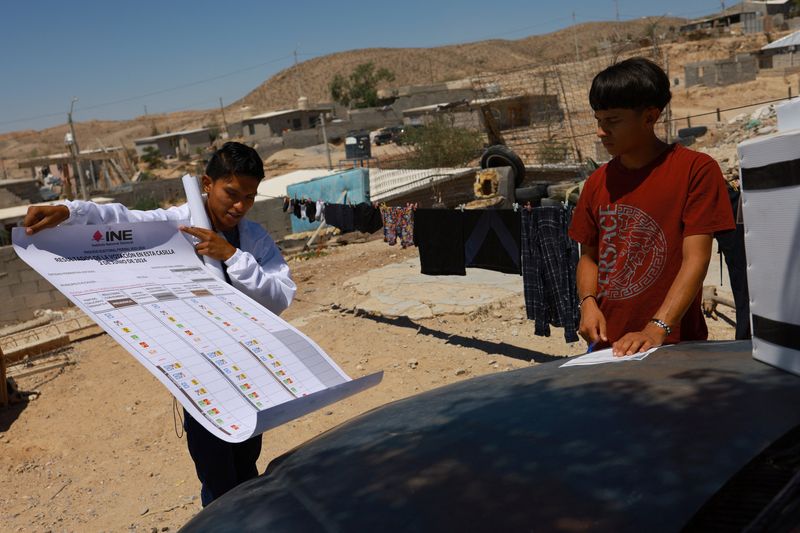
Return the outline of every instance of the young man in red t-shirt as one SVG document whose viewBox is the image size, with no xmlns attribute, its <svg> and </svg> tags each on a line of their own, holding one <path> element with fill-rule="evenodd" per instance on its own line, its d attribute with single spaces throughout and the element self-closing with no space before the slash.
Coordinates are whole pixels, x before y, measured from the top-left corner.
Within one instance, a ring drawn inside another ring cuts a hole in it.
<svg viewBox="0 0 800 533">
<path fill-rule="evenodd" d="M 702 285 L 709 264 L 714 233 L 736 228 L 722 173 L 717 163 L 707 155 L 661 141 L 654 132 L 657 121 L 671 97 L 669 79 L 660 67 L 644 58 L 632 58 L 607 68 L 594 78 L 589 97 L 598 125 L 597 134 L 613 159 L 590 176 L 585 185 L 574 213 L 569 233 L 571 238 L 582 244 L 582 254 L 577 267 L 577 285 L 581 311 L 580 334 L 596 348 L 612 347 L 615 355 L 628 355 L 663 344 L 707 339 L 708 332 L 701 310 Z"/>
</svg>

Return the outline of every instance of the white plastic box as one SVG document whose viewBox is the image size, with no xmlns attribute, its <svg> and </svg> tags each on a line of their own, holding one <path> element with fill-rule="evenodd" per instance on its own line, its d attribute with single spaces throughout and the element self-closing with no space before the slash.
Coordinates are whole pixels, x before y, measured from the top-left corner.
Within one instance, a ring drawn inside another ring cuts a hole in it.
<svg viewBox="0 0 800 533">
<path fill-rule="evenodd" d="M 796 374 L 800 376 L 800 128 L 749 140 L 738 145 L 740 165 L 747 260 L 747 276 L 749 288 L 754 358 Z"/>
</svg>

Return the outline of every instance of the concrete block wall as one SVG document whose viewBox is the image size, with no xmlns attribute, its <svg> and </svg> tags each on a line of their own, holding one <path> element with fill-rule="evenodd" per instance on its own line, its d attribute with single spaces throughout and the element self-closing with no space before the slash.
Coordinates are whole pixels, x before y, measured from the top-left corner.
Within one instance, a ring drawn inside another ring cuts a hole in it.
<svg viewBox="0 0 800 533">
<path fill-rule="evenodd" d="M 800 65 L 800 54 L 790 53 L 786 53 L 782 54 L 777 54 L 772 57 L 772 67 L 778 69 L 788 68 L 795 67 Z"/>
<path fill-rule="evenodd" d="M 685 87 L 702 84 L 708 87 L 717 86 L 722 86 L 755 80 L 758 73 L 758 59 L 754 56 L 742 55 L 734 59 L 727 59 L 715 61 L 707 61 L 689 64 L 685 65 Z"/>
<path fill-rule="evenodd" d="M 27 320 L 34 318 L 34 310 L 46 308 L 56 309 L 71 305 L 69 301 L 59 291 L 21 260 L 17 256 L 12 246 L 0 247 L 0 300 L 6 303 L 0 307 L 0 326 Z"/>
<path fill-rule="evenodd" d="M 148 199 L 152 198 L 159 202 L 167 202 L 178 204 L 185 202 L 185 192 L 182 183 L 181 178 L 171 178 L 173 179 L 155 180 L 132 183 L 130 189 L 110 192 L 101 194 L 104 196 L 113 198 L 116 202 L 121 203 L 129 207 L 133 207 L 136 202 L 141 199 Z"/>
<path fill-rule="evenodd" d="M 291 216 L 288 212 L 283 212 L 282 207 L 283 203 L 283 199 L 267 199 L 269 200 L 257 201 L 247 216 L 247 218 L 261 225 L 275 241 L 279 241 L 287 235 L 292 233 Z"/>
</svg>

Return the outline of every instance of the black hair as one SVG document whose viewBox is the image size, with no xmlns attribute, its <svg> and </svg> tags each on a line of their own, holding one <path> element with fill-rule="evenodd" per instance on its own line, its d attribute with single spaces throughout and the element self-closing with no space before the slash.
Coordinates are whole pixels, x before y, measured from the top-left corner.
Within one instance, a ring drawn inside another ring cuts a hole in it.
<svg viewBox="0 0 800 533">
<path fill-rule="evenodd" d="M 221 178 L 227 178 L 235 175 L 241 177 L 249 177 L 261 181 L 264 177 L 263 161 L 255 149 L 238 142 L 227 142 L 215 152 L 207 163 L 205 173 L 214 181 Z"/>
<path fill-rule="evenodd" d="M 594 77 L 589 94 L 589 99 L 592 109 L 596 111 L 618 108 L 641 110 L 650 107 L 655 107 L 662 111 L 671 100 L 670 83 L 669 79 L 661 67 L 646 58 L 634 57 L 615 64 L 602 71 Z"/>
</svg>

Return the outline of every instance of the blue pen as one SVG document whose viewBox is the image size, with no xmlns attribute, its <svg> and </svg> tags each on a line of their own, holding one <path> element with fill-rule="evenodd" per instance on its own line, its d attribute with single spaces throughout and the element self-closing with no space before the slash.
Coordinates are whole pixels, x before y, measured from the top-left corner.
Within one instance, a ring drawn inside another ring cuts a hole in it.
<svg viewBox="0 0 800 533">
<path fill-rule="evenodd" d="M 598 343 L 594 342 L 590 342 L 586 353 L 591 353 L 596 345 Z"/>
</svg>

